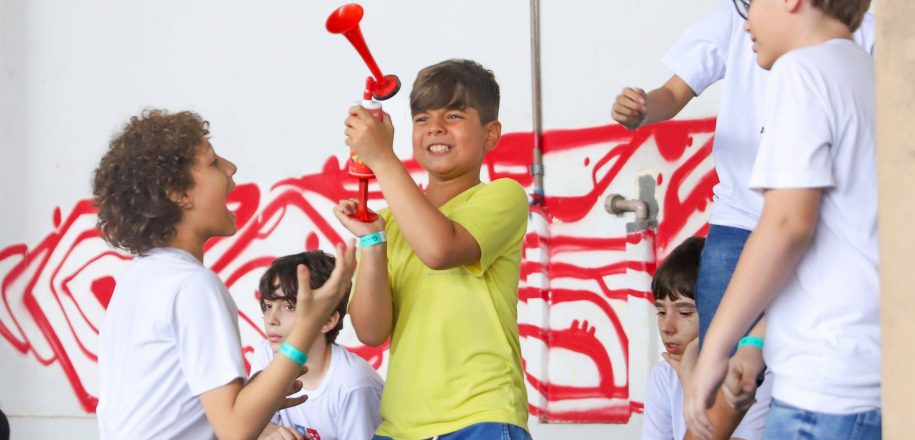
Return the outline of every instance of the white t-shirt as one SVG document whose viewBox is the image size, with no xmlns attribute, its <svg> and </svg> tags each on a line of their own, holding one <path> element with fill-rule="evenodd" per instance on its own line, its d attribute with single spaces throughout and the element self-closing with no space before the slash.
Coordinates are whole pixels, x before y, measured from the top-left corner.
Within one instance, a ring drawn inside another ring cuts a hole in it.
<svg viewBox="0 0 915 440">
<path fill-rule="evenodd" d="M 314 390 L 303 390 L 293 396 L 309 395 L 305 403 L 293 407 L 280 410 L 273 418 L 271 422 L 282 426 L 305 429 L 319 440 L 329 440 L 370 439 L 381 422 L 379 411 L 383 382 L 379 375 L 366 361 L 337 344 L 333 344 L 330 364 L 320 385 Z M 267 366 L 273 359 L 275 355 L 268 341 L 264 341 L 253 353 L 251 367 L 252 376 Z"/>
<path fill-rule="evenodd" d="M 104 319 L 99 338 L 100 395 L 97 416 L 101 439 L 137 439 L 158 438 L 207 439 L 216 438 L 197 396 L 203 393 L 245 377 L 235 304 L 224 285 L 216 275 L 187 252 L 173 248 L 158 248 L 135 260 L 119 278 Z"/>
<path fill-rule="evenodd" d="M 683 394 L 682 385 L 675 370 L 667 361 L 662 359 L 651 371 L 644 404 L 643 431 L 642 440 L 682 440 L 687 430 L 682 410 Z M 757 389 L 756 398 L 757 402 L 752 405 L 741 422 L 731 437 L 749 440 L 755 440 L 762 439 L 771 399 L 772 378 L 771 373 L 767 371 L 763 384 Z"/>
<path fill-rule="evenodd" d="M 765 126 L 750 183 L 753 188 L 823 188 L 817 225 L 810 244 L 794 271 L 768 309 L 765 357 L 776 378 L 774 392 L 775 398 L 807 410 L 836 414 L 856 413 L 880 407 L 880 351 L 876 168 L 875 159 L 875 105 L 873 59 L 851 40 L 834 39 L 820 45 L 788 52 L 776 61 L 771 71 L 765 110 Z"/>
<path fill-rule="evenodd" d="M 762 109 L 768 73 L 757 65 L 750 38 L 744 28 L 746 21 L 737 14 L 732 0 L 726 0 L 709 16 L 688 28 L 676 43 L 662 58 L 662 63 L 674 74 L 684 80 L 697 95 L 719 80 L 723 79 L 721 100 L 719 104 L 713 148 L 713 157 L 720 182 L 713 188 L 714 198 L 709 223 L 753 230 L 758 220 L 762 206 L 762 196 L 748 188 L 748 179 L 751 172 L 758 145 L 758 134 L 762 125 Z M 855 40 L 871 54 L 874 48 L 874 16 L 867 12 L 860 28 L 854 34 Z"/>
</svg>

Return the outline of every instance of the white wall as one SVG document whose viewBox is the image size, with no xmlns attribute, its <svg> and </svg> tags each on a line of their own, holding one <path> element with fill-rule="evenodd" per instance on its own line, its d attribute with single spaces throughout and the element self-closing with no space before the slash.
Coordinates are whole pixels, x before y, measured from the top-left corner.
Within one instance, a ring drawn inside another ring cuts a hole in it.
<svg viewBox="0 0 915 440">
<path fill-rule="evenodd" d="M 52 217 L 57 207 L 65 220 L 77 202 L 90 197 L 90 176 L 110 137 L 127 118 L 147 106 L 196 110 L 211 122 L 214 148 L 240 166 L 235 181 L 256 183 L 266 200 L 273 184 L 286 178 L 319 173 L 328 157 L 346 158 L 341 126 L 346 106 L 359 97 L 367 70 L 347 41 L 324 30 L 324 20 L 338 2 L 277 0 L 268 2 L 166 0 L 156 2 L 1 0 L 0 5 L 0 184 L 5 215 L 0 216 L 0 251 L 22 244 L 31 251 L 57 229 Z M 608 125 L 612 99 L 624 85 L 655 86 L 669 76 L 657 60 L 683 28 L 715 6 L 718 1 L 676 2 L 658 0 L 565 2 L 544 0 L 541 9 L 544 128 L 552 130 Z M 409 155 L 407 95 L 416 72 L 424 66 L 451 57 L 473 58 L 494 71 L 502 88 L 502 120 L 505 133 L 531 131 L 530 31 L 528 1 L 423 2 L 366 0 L 362 30 L 383 72 L 398 74 L 405 86 L 385 107 L 399 127 L 394 144 L 403 158 Z M 38 297 L 53 290 L 54 280 L 30 288 L 10 272 L 23 256 L 11 254 L 0 258 L 0 277 L 16 281 L 2 290 L 10 309 L 0 310 L 0 323 L 10 328 L 10 335 L 0 338 L 0 407 L 12 418 L 13 438 L 95 437 L 94 418 L 83 409 L 35 318 L 35 311 L 21 304 L 27 290 Z M 530 418 L 535 438 L 637 438 L 641 422 L 638 414 L 626 425 L 547 425 Z M 680 163 L 665 164 L 647 150 L 637 156 L 608 191 L 636 197 L 635 177 L 644 172 L 664 172 Z M 580 171 L 566 166 L 569 156 L 547 156 L 548 194 L 575 195 Z M 74 336 L 61 316 L 48 312 L 48 318 L 78 365 L 77 373 L 90 389 L 94 382 L 91 358 L 79 354 L 80 336 Z M 714 116 L 718 96 L 714 88 L 687 108 L 682 119 Z M 597 204 L 581 227 L 620 231 L 626 219 L 610 220 Z M 257 252 L 287 253 L 299 249 L 304 240 L 281 237 L 263 243 Z M 314 205 L 326 210 L 329 201 L 313 196 Z M 650 336 L 650 323 L 639 333 L 643 339 Z M 68 259 L 56 253 L 51 263 Z M 99 321 L 101 311 L 88 320 Z"/>
<path fill-rule="evenodd" d="M 647 89 L 659 86 L 671 75 L 659 61 L 664 52 L 672 45 L 686 27 L 697 21 L 719 4 L 720 0 L 707 0 L 683 2 L 656 0 L 628 1 L 575 1 L 569 2 L 541 0 L 542 61 L 544 97 L 543 102 L 544 122 L 547 129 L 595 126 L 612 122 L 609 116 L 613 100 L 624 86 L 641 87 Z M 706 117 L 715 115 L 719 96 L 717 88 L 712 87 L 685 108 L 678 118 Z"/>
</svg>

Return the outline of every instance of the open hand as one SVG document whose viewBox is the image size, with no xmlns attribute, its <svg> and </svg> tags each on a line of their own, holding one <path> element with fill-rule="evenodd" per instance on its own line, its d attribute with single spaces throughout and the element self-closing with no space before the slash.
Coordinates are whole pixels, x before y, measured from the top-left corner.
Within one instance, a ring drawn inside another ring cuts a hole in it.
<svg viewBox="0 0 915 440">
<path fill-rule="evenodd" d="M 648 101 L 646 92 L 643 89 L 626 87 L 622 90 L 621 94 L 617 96 L 613 106 L 612 114 L 612 118 L 628 129 L 634 129 L 640 126 L 647 116 L 648 112 Z"/>
<path fill-rule="evenodd" d="M 296 307 L 297 319 L 301 322 L 324 322 L 341 300 L 345 292 L 350 289 L 352 279 L 355 267 L 355 244 L 352 239 L 348 246 L 341 244 L 336 244 L 336 253 L 335 266 L 329 278 L 320 288 L 312 290 L 310 286 L 310 277 L 308 269 L 303 265 L 297 265 L 298 285 Z"/>
</svg>

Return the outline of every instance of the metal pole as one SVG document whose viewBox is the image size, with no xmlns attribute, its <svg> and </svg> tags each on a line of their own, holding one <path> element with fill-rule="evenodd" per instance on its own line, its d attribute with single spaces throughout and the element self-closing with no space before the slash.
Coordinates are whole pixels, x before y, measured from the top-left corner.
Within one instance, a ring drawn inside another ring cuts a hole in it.
<svg viewBox="0 0 915 440">
<path fill-rule="evenodd" d="M 532 110 L 533 142 L 533 162 L 530 168 L 534 183 L 532 204 L 542 204 L 544 200 L 543 178 L 544 172 L 542 157 L 542 130 L 540 52 L 540 29 L 539 0 L 530 0 L 531 54 Z"/>
</svg>

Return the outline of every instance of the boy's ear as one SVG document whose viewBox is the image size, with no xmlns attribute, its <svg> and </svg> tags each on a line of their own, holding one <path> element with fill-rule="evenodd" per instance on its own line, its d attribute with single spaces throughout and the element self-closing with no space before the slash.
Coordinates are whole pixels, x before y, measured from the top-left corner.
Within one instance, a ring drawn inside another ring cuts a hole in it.
<svg viewBox="0 0 915 440">
<path fill-rule="evenodd" d="M 500 121 L 496 120 L 490 122 L 486 124 L 485 129 L 486 133 L 484 143 L 484 151 L 488 152 L 494 148 L 498 143 L 501 137 L 501 125 Z"/>
<path fill-rule="evenodd" d="M 784 8 L 787 12 L 792 13 L 797 12 L 802 5 L 803 5 L 805 0 L 782 0 L 783 2 Z"/>
<path fill-rule="evenodd" d="M 339 312 L 334 311 L 321 328 L 321 333 L 323 334 L 328 332 L 334 328 L 340 320 L 341 317 Z"/>
<path fill-rule="evenodd" d="M 178 192 L 173 190 L 169 190 L 167 194 L 169 200 L 177 205 L 183 209 L 189 209 L 193 206 L 192 199 L 186 191 L 182 192 Z"/>
</svg>

